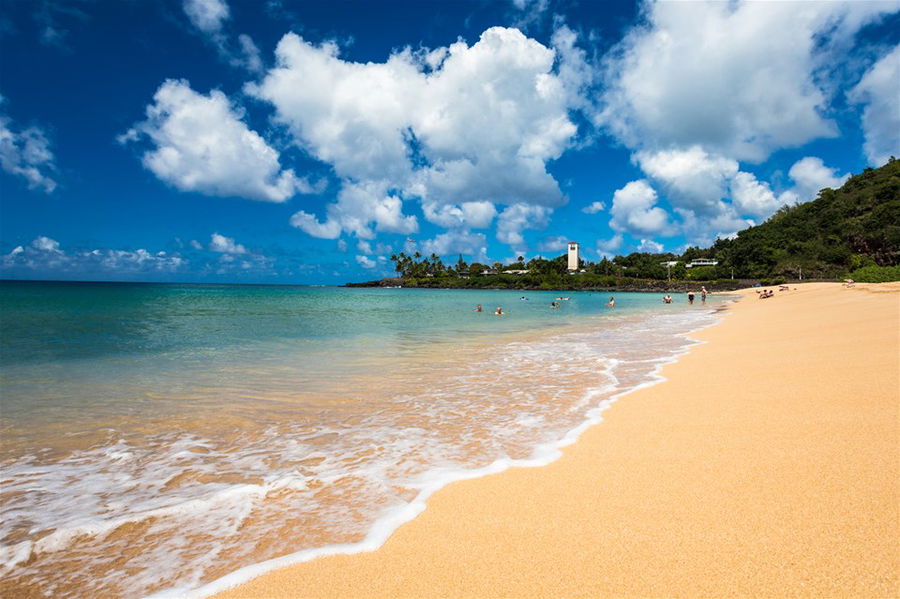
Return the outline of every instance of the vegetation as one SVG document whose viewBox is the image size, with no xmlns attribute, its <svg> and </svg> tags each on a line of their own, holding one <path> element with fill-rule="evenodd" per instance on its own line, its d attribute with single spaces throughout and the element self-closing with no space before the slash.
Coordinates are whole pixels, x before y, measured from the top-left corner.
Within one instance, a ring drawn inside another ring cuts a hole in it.
<svg viewBox="0 0 900 599">
<path fill-rule="evenodd" d="M 593 263 L 581 261 L 579 272 L 569 273 L 566 254 L 550 259 L 536 258 L 526 262 L 522 256 L 509 265 L 466 263 L 460 255 L 455 265 L 445 265 L 439 256 L 406 255 L 402 252 L 391 257 L 402 284 L 409 286 L 453 288 L 568 289 L 602 289 L 606 288 L 658 290 L 694 286 L 701 282 L 715 289 L 739 287 L 751 280 L 768 285 L 778 284 L 787 280 L 852 278 L 857 281 L 876 282 L 900 280 L 900 162 L 892 157 L 887 164 L 852 177 L 838 190 L 822 189 L 814 201 L 782 208 L 763 224 L 740 231 L 734 239 L 719 239 L 709 248 L 690 247 L 680 255 L 637 252 Z M 695 259 L 714 259 L 717 265 L 687 267 Z"/>
<path fill-rule="evenodd" d="M 822 189 L 816 200 L 803 204 L 783 207 L 764 224 L 741 231 L 734 240 L 718 240 L 711 249 L 714 256 L 720 259 L 720 266 L 734 267 L 736 275 L 750 278 L 779 277 L 790 279 L 805 278 L 835 279 L 867 266 L 894 266 L 900 264 L 900 162 L 892 157 L 886 165 L 878 169 L 867 169 L 861 174 L 850 178 L 839 190 Z"/>
</svg>

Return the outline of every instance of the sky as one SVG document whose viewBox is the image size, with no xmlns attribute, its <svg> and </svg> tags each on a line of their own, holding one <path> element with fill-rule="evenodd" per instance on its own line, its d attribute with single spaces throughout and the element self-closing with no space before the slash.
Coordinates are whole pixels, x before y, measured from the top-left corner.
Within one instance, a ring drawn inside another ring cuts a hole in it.
<svg viewBox="0 0 900 599">
<path fill-rule="evenodd" d="M 814 200 L 818 191 L 900 154 L 900 1 L 639 2 L 587 0 L 295 1 L 285 0 L 0 0 L 0 278 L 81 280 L 328 284 L 375 279 L 393 274 L 391 255 L 401 251 L 488 263 L 561 255 L 568 241 L 577 241 L 587 261 L 638 251 L 681 253 L 688 245 L 704 246 L 766 219 L 783 205 Z"/>
</svg>

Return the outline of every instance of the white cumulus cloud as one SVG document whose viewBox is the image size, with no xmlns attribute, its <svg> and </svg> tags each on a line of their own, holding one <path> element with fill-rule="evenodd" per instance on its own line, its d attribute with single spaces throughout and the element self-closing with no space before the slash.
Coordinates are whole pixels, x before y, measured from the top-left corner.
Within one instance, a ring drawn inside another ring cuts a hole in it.
<svg viewBox="0 0 900 599">
<path fill-rule="evenodd" d="M 452 204 L 444 204 L 429 202 L 423 202 L 422 207 L 426 220 L 445 228 L 488 228 L 498 212 L 492 202 L 481 201 L 483 202 L 464 202 L 458 205 Z"/>
<path fill-rule="evenodd" d="M 537 205 L 515 204 L 506 208 L 499 216 L 496 229 L 497 240 L 516 248 L 522 248 L 526 245 L 521 232 L 526 229 L 542 229 L 547 226 L 551 212 L 549 208 Z M 520 251 L 516 253 L 524 253 Z"/>
<path fill-rule="evenodd" d="M 581 209 L 582 212 L 588 214 L 595 214 L 602 211 L 606 209 L 606 204 L 601 201 L 595 201 Z"/>
<path fill-rule="evenodd" d="M 767 217 L 786 204 L 794 203 L 799 199 L 793 191 L 786 191 L 776 195 L 768 183 L 759 181 L 753 174 L 745 172 L 739 172 L 734 178 L 731 185 L 732 189 L 732 199 L 734 207 L 742 214 L 749 214 L 761 217 Z"/>
<path fill-rule="evenodd" d="M 222 0 L 185 0 L 183 6 L 184 11 L 194 26 L 201 31 L 207 34 L 211 34 L 218 33 L 222 28 L 223 22 L 229 18 L 230 14 L 230 10 L 227 3 Z"/>
<path fill-rule="evenodd" d="M 454 230 L 439 234 L 433 239 L 422 241 L 422 250 L 427 256 L 433 253 L 439 256 L 445 256 L 453 254 L 462 254 L 475 257 L 476 260 L 486 260 L 486 252 L 487 244 L 485 235 L 464 230 Z"/>
<path fill-rule="evenodd" d="M 445 48 L 413 52 L 407 49 L 393 53 L 384 63 L 354 63 L 340 58 L 337 44 L 312 45 L 293 33 L 284 36 L 276 49 L 276 64 L 259 83 L 246 86 L 246 92 L 274 105 L 276 122 L 286 125 L 297 145 L 334 168 L 344 186 L 336 204 L 329 206 L 323 221 L 305 212 L 295 214 L 294 223 L 311 235 L 335 237 L 346 231 L 368 239 L 371 233 L 367 223 L 376 222 L 378 230 L 415 231 L 414 220 L 403 219 L 391 206 L 394 223 L 373 219 L 366 209 L 361 219 L 347 209 L 346 188 L 379 189 L 376 201 L 420 199 L 426 220 L 447 228 L 480 228 L 489 226 L 497 213 L 495 205 L 532 205 L 550 209 L 566 202 L 555 179 L 547 172 L 547 162 L 558 157 L 572 144 L 577 130 L 569 115 L 586 69 L 579 68 L 584 56 L 574 48 L 574 35 L 558 35 L 559 51 L 547 47 L 513 29 L 497 27 L 486 30 L 475 44 L 458 41 Z"/>
<path fill-rule="evenodd" d="M 218 233 L 213 233 L 211 236 L 211 240 L 209 246 L 209 250 L 216 252 L 228 254 L 243 254 L 248 253 L 244 245 L 236 243 L 234 238 L 226 237 Z"/>
<path fill-rule="evenodd" d="M 293 170 L 281 168 L 277 151 L 268 145 L 262 137 L 243 122 L 243 110 L 233 105 L 222 92 L 213 89 L 208 96 L 193 91 L 185 80 L 166 80 L 154 95 L 154 103 L 147 107 L 147 119 L 119 138 L 121 142 L 133 141 L 145 136 L 156 148 L 143 154 L 143 165 L 160 179 L 183 191 L 193 191 L 216 196 L 238 196 L 262 201 L 283 202 L 296 193 L 313 193 L 321 190 L 304 179 L 296 177 Z"/>
<path fill-rule="evenodd" d="M 851 101 L 865 104 L 862 119 L 863 130 L 865 135 L 864 150 L 871 166 L 878 167 L 886 163 L 890 156 L 900 157 L 900 44 L 873 65 L 849 94 Z"/>
<path fill-rule="evenodd" d="M 178 271 L 188 263 L 179 254 L 170 254 L 164 251 L 152 252 L 145 249 L 129 250 L 108 249 L 78 250 L 64 250 L 58 241 L 45 236 L 39 236 L 26 246 L 18 246 L 0 259 L 0 266 L 5 270 L 30 272 L 39 275 L 62 275 L 69 277 L 76 275 L 83 275 L 95 276 L 99 274 L 133 274 L 172 273 Z"/>
<path fill-rule="evenodd" d="M 685 150 L 643 151 L 637 153 L 635 157 L 642 170 L 661 185 L 673 206 L 688 209 L 701 214 L 718 212 L 721 199 L 727 196 L 730 181 L 737 173 L 739 169 L 736 161 L 719 156 L 711 155 L 698 146 L 693 146 Z"/>
<path fill-rule="evenodd" d="M 365 256 L 361 255 L 358 255 L 355 257 L 358 264 L 364 268 L 371 269 L 377 266 L 377 262 Z"/>
<path fill-rule="evenodd" d="M 828 73 L 861 26 L 896 8 L 895 2 L 756 2 L 738 0 L 731 2 L 655 2 L 646 4 L 646 21 L 632 29 L 609 55 L 605 67 L 605 88 L 601 99 L 603 108 L 597 120 L 631 148 L 656 150 L 699 145 L 710 151 L 739 160 L 762 161 L 775 149 L 800 146 L 813 139 L 838 135 L 836 125 L 823 115 L 831 95 Z"/>
<path fill-rule="evenodd" d="M 54 156 L 50 148 L 49 142 L 44 132 L 39 127 L 29 127 L 17 132 L 13 130 L 11 119 L 0 114 L 0 167 L 6 172 L 25 180 L 29 189 L 38 189 L 50 194 L 58 185 L 51 175 L 55 169 Z M 3 100 L 0 95 L 0 104 Z"/>
<path fill-rule="evenodd" d="M 662 244 L 650 239 L 641 239 L 639 244 L 637 247 L 637 251 L 641 252 L 654 253 L 664 253 L 664 247 Z"/>
<path fill-rule="evenodd" d="M 542 239 L 538 244 L 538 249 L 543 252 L 559 252 L 567 249 L 568 238 L 564 236 L 553 236 Z"/>
<path fill-rule="evenodd" d="M 669 227 L 669 215 L 663 208 L 656 206 L 658 198 L 657 193 L 646 180 L 636 180 L 628 183 L 622 188 L 614 192 L 611 214 L 610 226 L 617 232 L 627 232 L 633 234 L 659 234 L 665 232 Z"/>
<path fill-rule="evenodd" d="M 795 163 L 789 170 L 789 176 L 796 183 L 793 191 L 798 197 L 798 201 L 809 201 L 815 199 L 819 191 L 824 188 L 838 189 L 850 177 L 849 173 L 842 175 L 837 175 L 837 170 L 826 166 L 820 157 L 804 157 Z M 900 86 L 900 78 L 898 78 L 898 86 Z"/>
<path fill-rule="evenodd" d="M 47 252 L 59 252 L 60 245 L 58 241 L 44 236 L 40 236 L 31 242 L 31 247 L 37 250 Z"/>
<path fill-rule="evenodd" d="M 327 219 L 322 223 L 313 215 L 300 210 L 291 217 L 291 224 L 312 236 L 322 238 L 337 239 L 343 231 L 351 232 L 361 239 L 371 239 L 375 237 L 376 231 L 405 234 L 418 232 L 418 222 L 415 216 L 402 213 L 402 199 L 397 195 L 389 193 L 389 184 L 385 181 L 366 181 L 358 183 L 346 182 L 338 194 L 337 202 L 327 206 Z"/>
</svg>

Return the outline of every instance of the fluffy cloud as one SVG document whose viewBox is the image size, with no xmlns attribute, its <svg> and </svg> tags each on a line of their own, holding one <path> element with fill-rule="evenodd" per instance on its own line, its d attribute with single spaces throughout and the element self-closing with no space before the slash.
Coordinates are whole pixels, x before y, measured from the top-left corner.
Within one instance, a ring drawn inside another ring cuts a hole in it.
<svg viewBox="0 0 900 599">
<path fill-rule="evenodd" d="M 548 237 L 541 240 L 538 245 L 538 249 L 543 252 L 556 252 L 566 250 L 568 242 L 568 238 L 564 236 L 551 236 L 553 237 Z"/>
<path fill-rule="evenodd" d="M 368 258 L 368 257 L 362 255 L 358 255 L 355 257 L 358 264 L 364 268 L 369 269 L 373 268 L 377 266 L 377 262 Z"/>
<path fill-rule="evenodd" d="M 597 253 L 601 256 L 611 257 L 613 252 L 617 251 L 622 246 L 624 239 L 622 233 L 618 233 L 608 240 L 598 240 L 597 245 Z"/>
<path fill-rule="evenodd" d="M 641 239 L 639 244 L 637 247 L 637 251 L 641 252 L 654 253 L 661 253 L 664 251 L 664 247 L 662 244 L 649 239 Z"/>
<path fill-rule="evenodd" d="M 460 205 L 423 202 L 422 206 L 425 219 L 444 228 L 488 228 L 497 213 L 494 204 L 484 201 L 482 202 L 464 202 Z"/>
<path fill-rule="evenodd" d="M 661 185 L 671 203 L 675 206 L 703 214 L 718 213 L 721 199 L 727 195 L 730 180 L 736 175 L 739 169 L 736 161 L 723 157 L 710 155 L 698 145 L 685 150 L 668 150 L 655 152 L 643 151 L 637 153 L 635 157 L 642 170 Z"/>
<path fill-rule="evenodd" d="M 133 274 L 172 273 L 178 271 L 188 263 L 177 254 L 172 254 L 162 251 L 153 253 L 145 249 L 130 250 L 100 249 L 73 251 L 64 251 L 56 240 L 40 235 L 27 246 L 18 246 L 1 258 L 0 265 L 4 270 L 36 273 L 41 274 L 53 273 L 68 276 L 75 274 Z"/>
<path fill-rule="evenodd" d="M 50 149 L 49 143 L 43 131 L 36 127 L 29 127 L 18 132 L 13 131 L 11 119 L 0 115 L 0 166 L 6 172 L 26 180 L 29 189 L 38 189 L 50 194 L 56 187 L 57 183 L 50 175 L 55 169 L 54 156 Z M 4 101 L 0 95 L 0 104 Z"/>
<path fill-rule="evenodd" d="M 327 208 L 327 218 L 325 222 L 320 222 L 312 215 L 301 210 L 293 215 L 290 222 L 294 226 L 315 237 L 330 239 L 337 239 L 343 231 L 348 231 L 363 239 L 373 239 L 376 231 L 406 234 L 418 232 L 418 222 L 415 216 L 404 215 L 402 211 L 402 201 L 399 196 L 388 193 L 389 185 L 386 181 L 367 181 L 359 183 L 345 183 L 338 195 L 338 201 Z"/>
<path fill-rule="evenodd" d="M 246 254 L 247 252 L 246 248 L 241 244 L 236 243 L 234 239 L 226 237 L 218 233 L 213 233 L 211 236 L 211 240 L 209 246 L 209 250 L 216 252 L 228 254 Z"/>
<path fill-rule="evenodd" d="M 797 196 L 799 201 L 809 201 L 815 199 L 819 191 L 824 188 L 838 189 L 849 177 L 850 173 L 838 177 L 836 169 L 827 167 L 819 157 L 804 157 L 793 165 L 789 171 L 789 176 L 796 183 L 793 191 Z M 900 121 L 897 126 L 900 127 Z"/>
<path fill-rule="evenodd" d="M 473 233 L 469 231 L 452 230 L 438 235 L 434 239 L 426 240 L 422 243 L 422 250 L 426 255 L 435 254 L 441 256 L 453 254 L 462 254 L 474 256 L 476 260 L 486 261 L 486 236 L 481 233 Z"/>
<path fill-rule="evenodd" d="M 44 236 L 40 236 L 31 242 L 31 247 L 38 251 L 59 253 L 60 244 L 55 240 Z"/>
<path fill-rule="evenodd" d="M 496 231 L 497 240 L 517 248 L 522 248 L 525 244 L 522 231 L 526 229 L 542 229 L 547 226 L 551 212 L 548 207 L 523 204 L 514 204 L 506 208 L 499 216 Z"/>
<path fill-rule="evenodd" d="M 606 209 L 606 204 L 601 201 L 595 201 L 581 209 L 582 212 L 588 214 L 595 214 L 602 211 Z"/>
<path fill-rule="evenodd" d="M 740 170 L 737 162 L 725 157 L 708 153 L 698 145 L 684 150 L 674 149 L 654 152 L 638 151 L 633 158 L 662 190 L 678 217 L 675 227 L 694 243 L 706 244 L 711 242 L 718 236 L 726 236 L 755 223 L 745 215 L 763 220 L 785 204 L 812 200 L 821 187 L 838 187 L 850 175 L 838 176 L 817 157 L 805 157 L 792 166 L 789 173 L 795 187 L 776 194 L 768 183 L 759 181 L 755 175 Z M 622 230 L 636 230 L 623 225 Z M 646 190 L 642 197 L 649 202 Z"/>
<path fill-rule="evenodd" d="M 234 42 L 224 31 L 224 24 L 230 17 L 230 10 L 228 4 L 222 0 L 184 0 L 183 8 L 191 23 L 212 42 L 221 57 L 232 66 L 245 69 L 255 74 L 263 71 L 263 65 L 259 49 L 248 34 L 239 34 Z"/>
<path fill-rule="evenodd" d="M 891 155 L 900 156 L 900 78 L 900 44 L 870 68 L 849 95 L 852 102 L 865 103 L 862 120 L 865 137 L 864 149 L 870 164 L 877 167 L 887 162 Z"/>
<path fill-rule="evenodd" d="M 636 234 L 661 234 L 669 228 L 668 212 L 656 205 L 658 197 L 656 192 L 645 179 L 630 182 L 614 193 L 610 225 L 615 231 Z"/>
<path fill-rule="evenodd" d="M 228 19 L 230 15 L 230 11 L 227 3 L 222 0 L 184 0 L 183 9 L 195 27 L 206 34 L 211 34 L 218 33 L 222 28 L 223 22 Z"/>
<path fill-rule="evenodd" d="M 238 196 L 262 201 L 283 202 L 296 193 L 313 193 L 320 190 L 305 179 L 297 178 L 292 169 L 282 170 L 279 161 L 279 154 L 243 122 L 243 112 L 239 107 L 233 106 L 222 92 L 214 90 L 207 96 L 193 91 L 187 81 L 166 80 L 154 95 L 154 103 L 147 107 L 147 119 L 119 138 L 122 143 L 147 137 L 156 148 L 143 154 L 143 165 L 160 179 L 183 191 L 193 191 L 216 196 Z"/>
<path fill-rule="evenodd" d="M 777 148 L 799 146 L 816 138 L 836 136 L 836 125 L 822 115 L 830 95 L 827 75 L 840 58 L 839 52 L 863 25 L 882 14 L 897 9 L 891 2 L 738 2 L 655 2 L 647 5 L 646 23 L 632 29 L 605 62 L 605 89 L 598 121 L 631 148 L 661 149 L 699 145 L 711 151 L 740 160 L 761 161 Z"/>
<path fill-rule="evenodd" d="M 538 206 L 543 214 L 567 201 L 545 166 L 570 146 L 577 129 L 568 116 L 585 70 L 578 65 L 584 58 L 574 47 L 574 34 L 558 36 L 559 53 L 514 30 L 497 27 L 486 30 L 472 47 L 460 40 L 446 48 L 413 52 L 409 49 L 392 54 L 385 63 L 358 64 L 341 59 L 336 44 L 312 45 L 294 34 L 284 35 L 276 50 L 277 64 L 260 83 L 247 85 L 246 92 L 270 103 L 276 108 L 276 121 L 287 126 L 296 144 L 314 157 L 333 166 L 345 187 L 391 190 L 370 202 L 383 202 L 387 199 L 420 198 L 426 219 L 447 228 L 487 227 L 496 214 L 495 204 Z M 365 238 L 371 231 L 347 209 L 343 189 L 336 204 L 329 206 L 325 222 L 303 212 L 295 214 L 295 224 L 311 235 L 337 237 L 343 230 Z M 413 221 L 406 220 L 380 230 L 414 231 Z M 518 240 L 514 227 L 506 227 L 501 237 Z"/>
<path fill-rule="evenodd" d="M 732 182 L 732 199 L 734 207 L 742 214 L 749 214 L 762 217 L 770 215 L 782 206 L 795 202 L 799 199 L 796 194 L 790 191 L 786 191 L 776 196 L 768 183 L 758 181 L 752 173 L 738 172 Z"/>
</svg>

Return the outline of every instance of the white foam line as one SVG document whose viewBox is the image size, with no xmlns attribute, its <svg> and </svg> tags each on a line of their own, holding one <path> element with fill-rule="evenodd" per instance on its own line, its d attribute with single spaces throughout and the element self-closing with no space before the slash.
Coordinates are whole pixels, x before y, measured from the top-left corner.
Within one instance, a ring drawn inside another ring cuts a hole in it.
<svg viewBox="0 0 900 599">
<path fill-rule="evenodd" d="M 484 467 L 476 469 L 443 469 L 432 471 L 440 474 L 421 487 L 420 492 L 411 502 L 392 511 L 375 521 L 365 538 L 361 542 L 328 545 L 322 547 L 306 549 L 290 554 L 243 567 L 220 578 L 196 588 L 175 587 L 149 595 L 144 599 L 203 599 L 240 585 L 269 572 L 328 556 L 373 552 L 380 548 L 399 527 L 411 521 L 426 509 L 427 500 L 437 491 L 453 482 L 478 478 L 502 472 L 513 467 L 540 467 L 552 463 L 562 455 L 561 449 L 575 443 L 585 430 L 603 421 L 602 413 L 608 409 L 620 398 L 636 391 L 656 385 L 667 380 L 659 373 L 666 365 L 674 363 L 695 345 L 708 343 L 689 336 L 716 324 L 722 319 L 714 312 L 714 321 L 679 335 L 689 342 L 683 349 L 667 358 L 660 358 L 657 365 L 650 374 L 650 380 L 601 400 L 596 406 L 586 412 L 586 420 L 566 433 L 560 440 L 536 445 L 531 458 L 523 459 L 499 459 Z M 595 397 L 616 387 L 609 384 L 587 392 L 589 397 Z M 617 360 L 609 359 L 604 373 L 618 383 L 617 379 L 612 375 L 612 367 Z"/>
</svg>

